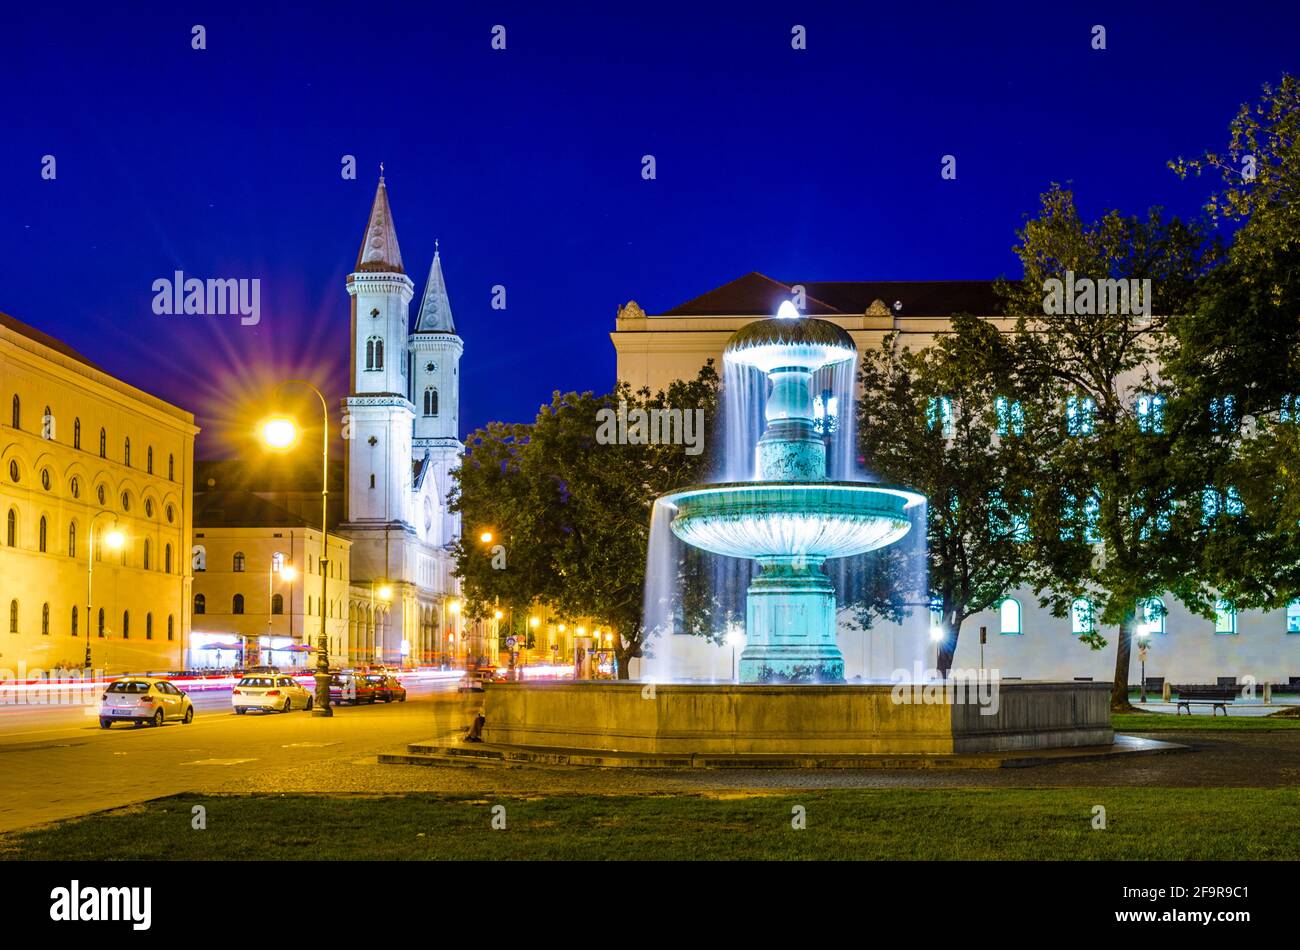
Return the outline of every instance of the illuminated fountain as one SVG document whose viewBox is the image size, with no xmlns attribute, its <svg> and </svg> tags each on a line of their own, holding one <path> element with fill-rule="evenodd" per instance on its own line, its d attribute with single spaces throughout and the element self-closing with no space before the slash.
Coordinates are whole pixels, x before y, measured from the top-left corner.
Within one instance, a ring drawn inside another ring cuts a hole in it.
<svg viewBox="0 0 1300 950">
<path fill-rule="evenodd" d="M 835 590 L 821 567 L 827 559 L 854 556 L 894 543 L 910 531 L 909 509 L 925 500 L 911 491 L 861 482 L 829 481 L 826 445 L 814 422 L 813 376 L 819 370 L 854 360 L 857 348 L 846 331 L 829 321 L 801 317 L 788 301 L 774 318 L 749 323 L 731 337 L 724 354 L 725 361 L 762 370 L 771 385 L 765 408 L 766 427 L 755 448 L 755 480 L 689 487 L 659 499 L 673 512 L 671 531 L 684 542 L 714 554 L 756 560 L 762 569 L 747 591 L 746 620 L 747 642 L 738 666 L 741 683 L 835 683 L 844 681 L 844 660 L 836 641 Z"/>
<path fill-rule="evenodd" d="M 836 592 L 825 563 L 879 549 L 906 537 L 925 497 L 905 489 L 852 480 L 851 420 L 841 429 L 829 478 L 825 434 L 819 431 L 813 380 L 835 375 L 844 415 L 853 418 L 851 368 L 857 352 L 847 331 L 828 321 L 801 317 L 787 302 L 775 318 L 750 323 L 733 335 L 724 351 L 733 409 L 722 481 L 669 492 L 655 503 L 646 594 L 647 605 L 682 610 L 672 554 L 673 537 L 715 556 L 719 569 L 755 561 L 761 570 L 724 590 L 728 596 L 747 582 L 747 642 L 739 662 L 740 683 L 687 681 L 672 665 L 673 619 L 648 621 L 667 657 L 664 673 L 645 681 L 532 681 L 492 684 L 484 694 L 482 742 L 469 746 L 445 735 L 411 746 L 407 753 L 381 755 L 382 762 L 465 764 L 467 757 L 510 763 L 685 768 L 714 767 L 852 767 L 881 762 L 905 766 L 938 757 L 981 767 L 1035 755 L 1038 750 L 1080 747 L 1110 750 L 1109 682 L 1004 682 L 993 669 L 937 686 L 932 679 L 844 682 L 844 658 L 836 642 Z M 760 399 L 765 410 L 762 437 L 755 412 Z"/>
</svg>

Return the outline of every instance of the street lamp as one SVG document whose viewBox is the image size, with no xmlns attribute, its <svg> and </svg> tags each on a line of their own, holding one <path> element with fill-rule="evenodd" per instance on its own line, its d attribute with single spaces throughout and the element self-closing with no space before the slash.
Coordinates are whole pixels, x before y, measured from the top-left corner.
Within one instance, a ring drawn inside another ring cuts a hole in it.
<svg viewBox="0 0 1300 950">
<path fill-rule="evenodd" d="M 737 626 L 733 624 L 726 635 L 725 641 L 731 648 L 732 681 L 735 682 L 736 678 L 736 647 L 744 642 L 744 635 Z"/>
<path fill-rule="evenodd" d="M 92 616 L 93 606 L 93 567 L 95 551 L 94 526 L 96 519 L 112 512 L 100 511 L 90 517 L 89 526 L 87 572 L 87 597 L 85 667 L 89 672 L 92 666 L 91 632 L 93 624 Z M 114 515 L 114 524 L 101 537 L 101 542 L 111 550 L 121 550 L 125 543 L 125 536 L 118 526 Z"/>
<path fill-rule="evenodd" d="M 1145 629 L 1139 629 L 1138 633 L 1139 641 L 1139 655 L 1141 666 L 1141 685 L 1140 702 L 1145 703 L 1148 701 L 1146 689 L 1145 664 L 1147 656 L 1149 631 Z"/>
<path fill-rule="evenodd" d="M 448 634 L 448 640 L 452 645 L 450 661 L 452 667 L 454 668 L 456 660 L 456 652 L 455 647 L 458 642 L 463 650 L 464 644 L 463 639 L 458 636 L 460 633 L 460 616 L 461 606 L 458 600 L 453 599 L 447 604 L 447 609 L 451 614 L 453 618 L 453 632 Z"/>
<path fill-rule="evenodd" d="M 386 604 L 392 600 L 393 588 L 386 582 L 372 580 L 370 584 L 370 615 L 377 632 L 379 626 L 375 608 L 376 597 Z M 375 658 L 375 650 L 372 649 L 370 659 L 372 663 Z"/>
<path fill-rule="evenodd" d="M 322 481 L 321 498 L 322 502 L 321 547 L 317 565 L 321 576 L 320 631 L 317 654 L 317 666 L 314 674 L 315 694 L 312 715 L 318 717 L 331 717 L 330 696 L 329 649 L 326 616 L 328 568 L 329 563 L 328 544 L 329 411 L 327 400 L 319 388 L 305 380 L 294 379 L 285 381 L 276 387 L 276 392 L 288 385 L 298 385 L 308 388 L 318 397 L 322 410 Z M 299 438 L 299 428 L 293 420 L 284 416 L 276 416 L 264 420 L 261 426 L 261 437 L 267 446 L 276 450 L 286 450 L 294 446 Z"/>
</svg>

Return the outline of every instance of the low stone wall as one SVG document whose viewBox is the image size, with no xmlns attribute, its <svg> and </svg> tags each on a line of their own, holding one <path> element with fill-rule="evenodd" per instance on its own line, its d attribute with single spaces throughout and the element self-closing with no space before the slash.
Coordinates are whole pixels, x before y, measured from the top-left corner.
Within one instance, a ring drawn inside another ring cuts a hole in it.
<svg viewBox="0 0 1300 950">
<path fill-rule="evenodd" d="M 994 691 L 961 697 L 943 693 L 938 686 L 895 687 L 888 684 L 817 686 L 792 685 L 658 684 L 601 681 L 491 684 L 485 693 L 485 742 L 530 747 L 655 753 L 744 754 L 786 753 L 911 754 L 927 755 L 1111 745 L 1108 683 L 998 683 Z"/>
</svg>

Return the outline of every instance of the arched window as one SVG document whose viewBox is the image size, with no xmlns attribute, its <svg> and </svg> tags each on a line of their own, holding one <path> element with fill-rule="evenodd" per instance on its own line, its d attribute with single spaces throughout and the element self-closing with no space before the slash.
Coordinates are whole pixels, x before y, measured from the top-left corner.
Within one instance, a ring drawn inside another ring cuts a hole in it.
<svg viewBox="0 0 1300 950">
<path fill-rule="evenodd" d="M 366 370 L 382 370 L 384 363 L 384 343 L 381 337 L 376 336 L 368 339 L 366 343 Z"/>
<path fill-rule="evenodd" d="M 197 615 L 205 614 L 206 610 L 206 599 L 204 594 L 200 593 L 194 595 L 193 604 L 193 613 Z"/>
<path fill-rule="evenodd" d="M 129 437 L 126 437 L 124 441 L 124 464 L 129 467 L 131 464 L 131 446 Z"/>
<path fill-rule="evenodd" d="M 146 640 L 152 640 L 153 629 L 152 620 L 152 613 L 146 613 L 146 626 L 145 630 L 146 636 Z"/>
<path fill-rule="evenodd" d="M 42 611 L 42 636 L 49 636 L 49 625 L 50 607 L 48 602 L 43 604 Z"/>
<path fill-rule="evenodd" d="M 1021 612 L 1021 607 L 1018 601 L 1013 598 L 1006 598 L 1001 603 L 999 608 L 1000 618 L 1000 633 L 1006 635 L 1018 635 L 1022 633 Z"/>
<path fill-rule="evenodd" d="M 235 594 L 232 599 L 232 613 L 242 615 L 244 612 L 244 598 L 242 594 Z"/>
<path fill-rule="evenodd" d="M 6 541 L 8 546 L 13 547 L 17 547 L 17 514 L 16 509 L 11 508 L 8 513 L 7 517 L 6 532 Z"/>
<path fill-rule="evenodd" d="M 172 547 L 170 543 L 165 546 L 164 559 L 164 571 L 169 574 L 172 572 Z"/>
<path fill-rule="evenodd" d="M 21 405 L 19 396 L 15 393 L 12 399 L 12 412 L 11 425 L 16 429 L 21 428 Z"/>
<path fill-rule="evenodd" d="M 121 631 L 123 639 L 129 639 L 130 631 L 130 624 L 129 611 L 123 611 L 123 614 Z"/>
<path fill-rule="evenodd" d="M 167 624 L 167 639 L 170 641 L 174 640 L 174 616 L 169 614 Z"/>
<path fill-rule="evenodd" d="M 71 611 L 71 636 L 75 637 L 78 636 L 79 618 L 79 614 L 78 607 L 74 605 Z"/>
<path fill-rule="evenodd" d="M 282 595 L 277 593 L 272 596 L 271 613 L 275 615 L 279 615 L 283 614 L 283 608 L 284 604 Z"/>
<path fill-rule="evenodd" d="M 245 556 L 243 552 L 235 552 L 233 559 L 233 572 L 244 572 L 245 568 Z"/>
<path fill-rule="evenodd" d="M 168 479 L 174 481 L 174 455 L 169 454 L 168 463 Z"/>
<path fill-rule="evenodd" d="M 38 551 L 41 553 L 47 553 L 48 523 L 45 516 L 41 516 L 38 528 Z"/>
<path fill-rule="evenodd" d="M 151 445 L 147 449 L 147 465 L 146 463 L 147 474 L 153 474 L 153 449 Z"/>
<path fill-rule="evenodd" d="M 98 638 L 105 638 L 105 612 L 103 607 L 98 610 L 97 621 L 97 634 Z"/>
<path fill-rule="evenodd" d="M 101 427 L 99 439 L 99 454 L 101 458 L 106 458 L 106 430 Z"/>
<path fill-rule="evenodd" d="M 145 539 L 143 546 L 143 570 L 149 570 L 151 566 L 151 545 L 149 539 Z"/>
<path fill-rule="evenodd" d="M 1234 605 L 1226 599 L 1221 599 L 1216 603 L 1215 614 L 1215 633 L 1232 635 L 1237 634 L 1237 612 Z"/>
<path fill-rule="evenodd" d="M 79 450 L 81 446 L 81 425 L 79 417 L 74 419 L 74 433 L 73 448 Z"/>
<path fill-rule="evenodd" d="M 77 555 L 77 529 L 75 521 L 69 524 L 68 543 L 68 556 L 75 559 Z"/>
<path fill-rule="evenodd" d="M 1165 631 L 1165 618 L 1167 611 L 1161 599 L 1157 598 L 1152 598 L 1139 603 L 1137 633 L 1144 636 L 1151 635 L 1163 635 Z"/>
<path fill-rule="evenodd" d="M 1071 607 L 1072 633 L 1076 635 L 1083 635 L 1093 632 L 1094 627 L 1093 606 L 1090 600 L 1084 598 L 1080 598 L 1073 601 Z"/>
<path fill-rule="evenodd" d="M 439 411 L 438 400 L 438 390 L 434 387 L 428 387 L 424 392 L 424 415 L 427 417 L 436 417 Z"/>
<path fill-rule="evenodd" d="M 18 633 L 18 600 L 11 600 L 9 614 L 10 625 L 9 625 L 10 633 Z"/>
<path fill-rule="evenodd" d="M 313 559 L 312 555 L 308 554 L 306 559 L 307 561 L 307 573 L 313 573 Z"/>
<path fill-rule="evenodd" d="M 929 398 L 927 409 L 927 422 L 930 428 L 939 430 L 943 438 L 950 439 L 954 437 L 955 431 L 955 415 L 952 400 L 946 396 Z"/>
</svg>

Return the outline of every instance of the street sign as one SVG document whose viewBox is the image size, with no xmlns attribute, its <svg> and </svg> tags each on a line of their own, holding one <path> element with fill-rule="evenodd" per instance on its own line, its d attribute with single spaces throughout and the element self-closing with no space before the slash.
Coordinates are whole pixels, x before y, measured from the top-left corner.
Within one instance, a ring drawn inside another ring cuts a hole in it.
<svg viewBox="0 0 1300 950">
<path fill-rule="evenodd" d="M 512 636 L 507 638 L 506 642 L 507 648 L 513 650 L 516 646 L 517 642 L 516 638 Z"/>
</svg>

